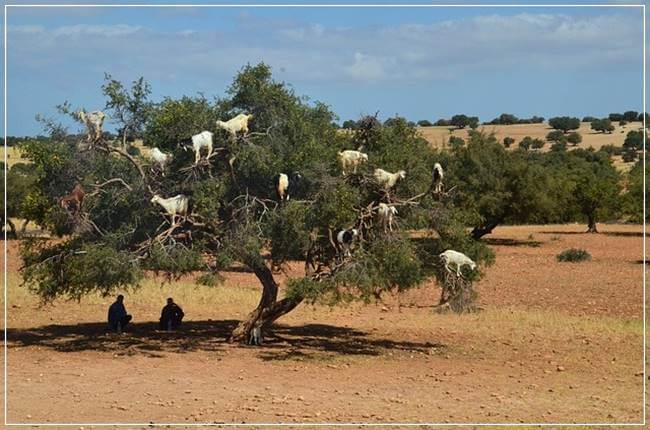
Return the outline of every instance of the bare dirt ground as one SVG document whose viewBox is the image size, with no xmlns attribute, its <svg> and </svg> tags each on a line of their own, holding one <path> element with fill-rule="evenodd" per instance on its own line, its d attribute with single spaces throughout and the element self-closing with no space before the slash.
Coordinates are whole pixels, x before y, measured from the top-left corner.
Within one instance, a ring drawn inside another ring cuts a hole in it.
<svg viewBox="0 0 650 430">
<path fill-rule="evenodd" d="M 487 238 L 497 253 L 497 260 L 477 285 L 482 311 L 467 315 L 439 314 L 431 309 L 441 291 L 432 283 L 402 295 L 400 312 L 395 297 L 385 297 L 384 303 L 367 305 L 354 304 L 333 309 L 323 306 L 303 305 L 283 319 L 261 348 L 226 344 L 224 335 L 257 303 L 259 288 L 252 274 L 229 272 L 225 285 L 211 288 L 194 285 L 190 279 L 161 285 L 161 279 L 149 279 L 139 292 L 127 292 L 125 302 L 135 324 L 122 335 L 105 333 L 105 312 L 112 298 L 90 297 L 78 302 L 62 302 L 43 307 L 19 285 L 17 248 L 10 243 L 8 274 L 8 422 L 74 423 L 220 423 L 406 423 L 547 422 L 637 423 L 642 421 L 643 395 L 643 297 L 642 226 L 600 225 L 601 234 L 584 234 L 584 225 L 499 227 Z M 183 306 L 187 316 L 181 331 L 173 334 L 154 331 L 160 308 L 170 294 Z M 558 263 L 554 255 L 572 246 L 587 249 L 593 260 L 581 263 Z M 297 264 L 288 273 L 301 273 Z"/>
</svg>

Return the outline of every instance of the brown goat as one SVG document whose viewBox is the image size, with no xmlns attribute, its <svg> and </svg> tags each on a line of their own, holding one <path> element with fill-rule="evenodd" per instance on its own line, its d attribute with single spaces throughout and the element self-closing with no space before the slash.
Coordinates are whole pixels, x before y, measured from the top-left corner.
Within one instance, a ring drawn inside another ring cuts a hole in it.
<svg viewBox="0 0 650 430">
<path fill-rule="evenodd" d="M 78 214 L 81 210 L 82 203 L 86 193 L 81 184 L 77 183 L 73 189 L 71 193 L 61 198 L 60 202 L 60 206 L 66 210 L 70 211 L 70 206 L 73 202 L 75 210 L 71 212 L 73 216 L 74 215 Z"/>
</svg>

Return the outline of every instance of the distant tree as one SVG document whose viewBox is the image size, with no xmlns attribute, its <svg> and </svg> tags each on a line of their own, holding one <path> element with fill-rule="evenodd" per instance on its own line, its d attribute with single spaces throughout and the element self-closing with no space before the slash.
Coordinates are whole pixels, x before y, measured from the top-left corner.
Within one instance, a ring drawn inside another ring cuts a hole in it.
<svg viewBox="0 0 650 430">
<path fill-rule="evenodd" d="M 519 148 L 523 149 L 527 151 L 531 149 L 534 141 L 532 137 L 528 136 L 526 136 L 518 143 Z"/>
<path fill-rule="evenodd" d="M 620 121 L 620 120 L 624 119 L 623 114 L 617 113 L 610 113 L 608 117 L 612 122 Z"/>
<path fill-rule="evenodd" d="M 615 128 L 610 119 L 609 118 L 605 118 L 603 119 L 597 119 L 592 121 L 591 124 L 591 129 L 601 132 L 606 133 L 611 133 Z"/>
<path fill-rule="evenodd" d="M 357 122 L 353 120 L 347 120 L 343 122 L 342 127 L 342 128 L 346 129 L 353 130 L 357 128 Z"/>
<path fill-rule="evenodd" d="M 473 116 L 468 118 L 468 122 L 467 125 L 473 130 L 474 130 L 478 127 L 479 123 L 479 118 L 475 116 Z"/>
<path fill-rule="evenodd" d="M 565 142 L 567 141 L 567 137 L 562 131 L 558 130 L 553 130 L 547 134 L 546 139 L 547 141 L 556 143 L 559 142 Z"/>
<path fill-rule="evenodd" d="M 639 117 L 639 113 L 635 111 L 627 111 L 623 113 L 623 120 L 630 122 L 637 121 L 638 117 Z"/>
<path fill-rule="evenodd" d="M 639 223 L 648 222 L 650 219 L 650 211 L 647 211 L 645 221 L 643 217 L 643 203 L 644 199 L 643 188 L 644 171 L 643 164 L 643 160 L 639 159 L 627 175 L 627 192 L 622 195 L 622 212 L 629 217 L 629 221 Z M 646 171 L 646 183 L 650 182 L 650 178 Z M 646 200 L 650 201 L 650 196 L 646 193 Z"/>
<path fill-rule="evenodd" d="M 547 143 L 543 140 L 538 138 L 534 138 L 532 141 L 531 146 L 532 149 L 540 149 Z"/>
<path fill-rule="evenodd" d="M 643 122 L 645 117 L 645 119 L 647 124 L 650 124 L 650 114 L 646 113 L 639 113 L 639 115 L 637 119 L 637 121 Z"/>
<path fill-rule="evenodd" d="M 544 222 L 546 215 L 555 211 L 556 199 L 549 192 L 552 187 L 550 177 L 542 166 L 527 159 L 528 154 L 521 151 L 508 151 L 492 136 L 476 133 L 471 136 L 467 145 L 455 148 L 449 161 L 449 186 L 456 186 L 463 191 L 455 196 L 454 203 L 472 217 L 467 220 L 473 224 L 472 237 L 478 239 L 491 232 L 498 225 L 504 222 Z"/>
<path fill-rule="evenodd" d="M 516 124 L 520 121 L 519 120 L 515 115 L 506 113 L 502 113 L 498 118 L 496 118 L 490 122 L 490 124 L 499 125 L 507 125 Z"/>
<path fill-rule="evenodd" d="M 33 192 L 37 182 L 37 174 L 33 166 L 23 163 L 17 163 L 10 168 L 7 174 L 7 182 L 8 190 L 6 203 L 7 217 L 23 219 L 23 223 L 20 233 L 24 233 L 26 226 L 30 219 L 29 213 L 26 209 L 27 201 L 28 196 Z M 11 229 L 11 235 L 15 238 L 19 237 L 18 232 L 10 218 L 7 222 Z"/>
<path fill-rule="evenodd" d="M 421 127 L 428 127 L 433 126 L 433 122 L 432 124 L 429 120 L 424 119 L 426 120 L 421 120 L 417 122 L 417 125 Z"/>
<path fill-rule="evenodd" d="M 624 126 L 628 124 L 628 121 L 624 120 L 622 120 L 618 122 L 618 125 L 622 127 L 623 126 Z"/>
<path fill-rule="evenodd" d="M 450 121 L 450 125 L 452 125 L 460 129 L 467 127 L 470 123 L 470 119 L 467 115 L 461 114 L 457 114 L 452 117 Z"/>
<path fill-rule="evenodd" d="M 619 195 L 620 191 L 619 180 L 619 174 L 613 165 L 608 155 L 603 152 L 591 153 L 584 151 L 577 150 L 570 153 L 581 161 L 577 165 L 576 176 L 575 199 L 582 213 L 587 219 L 589 233 L 597 233 L 596 222 L 599 217 L 606 217 L 616 211 L 620 205 Z"/>
<path fill-rule="evenodd" d="M 530 123 L 536 124 L 541 123 L 543 123 L 545 118 L 540 116 L 534 116 L 530 118 Z"/>
<path fill-rule="evenodd" d="M 609 154 L 610 156 L 617 155 L 621 155 L 624 149 L 620 146 L 616 146 L 612 144 L 606 144 L 608 145 L 604 145 L 599 149 Z"/>
<path fill-rule="evenodd" d="M 635 151 L 641 151 L 643 148 L 643 135 L 644 137 L 643 131 L 630 130 L 627 134 L 623 144 L 623 149 L 629 149 Z"/>
<path fill-rule="evenodd" d="M 576 132 L 571 132 L 567 137 L 567 142 L 571 143 L 574 147 L 575 146 L 582 142 L 582 137 L 580 133 Z"/>
<path fill-rule="evenodd" d="M 565 116 L 561 117 L 555 117 L 549 119 L 549 125 L 553 128 L 557 130 L 561 130 L 562 132 L 567 133 L 568 131 L 578 129 L 580 126 L 580 122 L 578 118 Z"/>
<path fill-rule="evenodd" d="M 434 124 L 434 126 L 446 126 L 444 127 L 451 125 L 449 120 L 443 119 L 438 119 Z"/>
<path fill-rule="evenodd" d="M 509 136 L 505 137 L 504 136 L 503 143 L 506 148 L 508 148 L 513 144 L 514 144 L 515 141 L 516 140 L 511 137 L 507 137 Z"/>
<path fill-rule="evenodd" d="M 585 116 L 584 118 L 583 116 L 582 122 L 588 122 L 590 123 L 598 119 L 598 118 L 591 116 Z"/>
</svg>

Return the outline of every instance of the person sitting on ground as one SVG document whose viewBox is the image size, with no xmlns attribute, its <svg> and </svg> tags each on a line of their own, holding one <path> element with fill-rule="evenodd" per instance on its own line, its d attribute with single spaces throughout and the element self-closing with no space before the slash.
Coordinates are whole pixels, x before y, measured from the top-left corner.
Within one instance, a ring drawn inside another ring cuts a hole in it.
<svg viewBox="0 0 650 430">
<path fill-rule="evenodd" d="M 117 297 L 115 302 L 109 307 L 108 314 L 108 325 L 109 329 L 115 331 L 119 332 L 132 320 L 132 316 L 128 314 L 123 303 L 124 296 L 120 294 Z"/>
<path fill-rule="evenodd" d="M 175 303 L 171 297 L 167 299 L 167 305 L 163 307 L 161 314 L 159 326 L 161 330 L 165 330 L 170 331 L 177 329 L 181 323 L 184 313 L 182 309 Z"/>
</svg>

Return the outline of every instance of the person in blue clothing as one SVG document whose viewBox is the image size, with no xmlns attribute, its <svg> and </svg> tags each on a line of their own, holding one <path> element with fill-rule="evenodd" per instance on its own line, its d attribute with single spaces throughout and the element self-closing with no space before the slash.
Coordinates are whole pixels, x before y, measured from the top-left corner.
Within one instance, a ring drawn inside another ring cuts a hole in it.
<svg viewBox="0 0 650 430">
<path fill-rule="evenodd" d="M 117 297 L 116 301 L 109 307 L 108 314 L 108 324 L 109 330 L 120 331 L 132 320 L 132 316 L 128 314 L 123 303 L 124 296 L 120 294 Z"/>
</svg>

